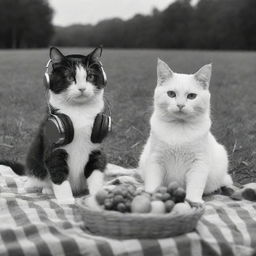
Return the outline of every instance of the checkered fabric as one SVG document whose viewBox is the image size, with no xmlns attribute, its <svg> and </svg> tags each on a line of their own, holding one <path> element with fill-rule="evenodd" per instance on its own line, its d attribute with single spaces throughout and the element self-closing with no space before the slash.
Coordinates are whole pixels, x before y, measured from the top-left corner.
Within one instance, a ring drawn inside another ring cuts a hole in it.
<svg viewBox="0 0 256 256">
<path fill-rule="evenodd" d="M 84 223 L 81 219 L 81 213 L 76 205 L 60 206 L 53 197 L 44 195 L 36 191 L 24 192 L 24 178 L 16 176 L 9 168 L 0 166 L 0 256 L 7 255 L 14 256 L 25 255 L 23 256 L 51 255 L 55 256 L 62 255 L 90 255 L 95 256 L 99 255 L 106 256 L 118 255 L 127 256 L 132 255 L 141 256 L 150 255 L 154 256 L 169 255 L 196 256 L 205 255 L 209 256 L 214 255 L 223 255 L 227 256 L 236 255 L 256 255 L 256 204 L 245 200 L 241 201 L 234 201 L 227 197 L 218 195 L 213 196 L 209 198 L 206 204 L 206 210 L 204 215 L 199 222 L 194 232 L 172 238 L 153 240 L 148 239 L 116 240 L 92 235 L 86 228 Z"/>
</svg>

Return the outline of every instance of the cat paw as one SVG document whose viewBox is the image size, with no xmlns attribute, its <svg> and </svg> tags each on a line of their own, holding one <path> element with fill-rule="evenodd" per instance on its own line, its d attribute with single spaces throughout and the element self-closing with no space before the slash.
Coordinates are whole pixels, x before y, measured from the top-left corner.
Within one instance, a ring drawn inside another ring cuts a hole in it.
<svg viewBox="0 0 256 256">
<path fill-rule="evenodd" d="M 199 207 L 203 206 L 205 202 L 204 201 L 203 199 L 192 200 L 188 198 L 184 199 L 193 207 Z"/>
<path fill-rule="evenodd" d="M 42 190 L 42 186 L 40 186 L 36 180 L 31 179 L 27 179 L 24 184 L 24 188 L 23 186 L 25 192 L 30 193 L 34 193 L 41 192 Z"/>
<path fill-rule="evenodd" d="M 57 198 L 57 202 L 61 205 L 70 205 L 75 204 L 75 198 L 71 197 L 72 198 L 58 199 Z"/>
<path fill-rule="evenodd" d="M 42 194 L 47 195 L 52 195 L 53 194 L 53 190 L 52 189 L 48 187 L 44 187 L 42 190 Z"/>
</svg>

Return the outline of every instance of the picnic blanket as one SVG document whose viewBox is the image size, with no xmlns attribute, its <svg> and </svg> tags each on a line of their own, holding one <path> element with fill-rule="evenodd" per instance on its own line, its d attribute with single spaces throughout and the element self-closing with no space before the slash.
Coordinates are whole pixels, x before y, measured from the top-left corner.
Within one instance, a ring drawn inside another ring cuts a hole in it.
<svg viewBox="0 0 256 256">
<path fill-rule="evenodd" d="M 81 218 L 81 213 L 78 207 L 74 205 L 60 206 L 53 197 L 36 192 L 24 193 L 24 178 L 17 176 L 11 172 L 9 168 L 0 166 L 0 256 L 7 255 L 13 256 L 62 255 L 70 255 L 74 256 L 78 255 L 127 256 L 132 255 L 143 256 L 182 255 L 180 256 L 221 255 L 229 256 L 234 255 L 256 255 L 256 204 L 246 200 L 239 201 L 235 201 L 225 196 L 215 195 L 207 199 L 205 213 L 199 222 L 194 232 L 172 238 L 150 240 L 148 239 L 116 240 L 92 235 L 86 228 L 84 223 Z"/>
</svg>

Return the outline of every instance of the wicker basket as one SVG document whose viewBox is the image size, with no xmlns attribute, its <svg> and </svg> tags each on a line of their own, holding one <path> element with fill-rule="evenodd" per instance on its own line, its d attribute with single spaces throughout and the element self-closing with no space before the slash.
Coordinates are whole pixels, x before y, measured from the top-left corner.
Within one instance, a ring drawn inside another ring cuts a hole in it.
<svg viewBox="0 0 256 256">
<path fill-rule="evenodd" d="M 113 211 L 107 211 L 103 210 L 99 211 L 90 209 L 83 203 L 84 199 L 79 199 L 77 203 L 81 210 L 85 226 L 92 234 L 117 238 L 162 238 L 175 236 L 190 232 L 196 227 L 198 221 L 204 212 L 204 207 L 192 207 L 190 211 L 179 215 L 171 213 L 161 214 L 146 214 L 124 213 Z"/>
</svg>

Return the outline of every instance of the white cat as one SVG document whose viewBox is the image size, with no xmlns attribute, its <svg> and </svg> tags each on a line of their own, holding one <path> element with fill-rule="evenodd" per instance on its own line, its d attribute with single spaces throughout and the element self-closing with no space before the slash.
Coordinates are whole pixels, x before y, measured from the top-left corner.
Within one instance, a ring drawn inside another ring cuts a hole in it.
<svg viewBox="0 0 256 256">
<path fill-rule="evenodd" d="M 227 153 L 224 147 L 216 141 L 210 130 L 211 125 L 210 112 L 210 96 L 209 87 L 212 67 L 211 64 L 204 66 L 194 74 L 182 74 L 174 73 L 164 61 L 158 59 L 157 72 L 158 80 L 154 95 L 154 111 L 150 120 L 151 128 L 150 134 L 140 158 L 139 167 L 139 171 L 145 183 L 145 191 L 152 192 L 160 185 L 165 185 L 172 181 L 177 181 L 186 191 L 186 198 L 193 202 L 203 203 L 202 195 L 213 192 L 222 186 L 232 185 L 232 180 L 228 172 L 228 158 Z"/>
</svg>

